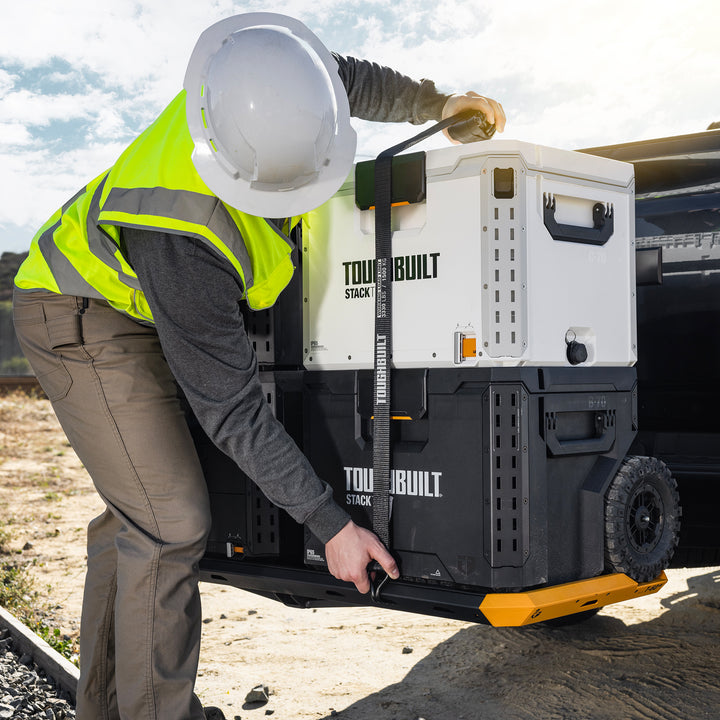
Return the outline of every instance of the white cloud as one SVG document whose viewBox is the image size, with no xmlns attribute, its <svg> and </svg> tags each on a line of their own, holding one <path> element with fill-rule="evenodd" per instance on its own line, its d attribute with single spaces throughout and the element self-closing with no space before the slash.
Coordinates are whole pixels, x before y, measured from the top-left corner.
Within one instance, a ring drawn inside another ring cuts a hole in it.
<svg viewBox="0 0 720 720">
<path fill-rule="evenodd" d="M 121 114 L 110 104 L 99 109 L 96 120 L 89 134 L 89 138 L 94 139 L 107 139 L 127 136 L 128 132 L 128 128 Z"/>
<path fill-rule="evenodd" d="M 5 3 L 0 31 L 0 223 L 38 225 L 82 185 L 110 164 L 124 147 L 180 89 L 187 60 L 199 33 L 213 22 L 238 12 L 261 11 L 281 12 L 302 19 L 332 49 L 374 59 L 416 77 L 431 77 L 445 91 L 477 90 L 503 101 L 509 119 L 506 137 L 571 148 L 612 143 L 701 130 L 720 116 L 718 26 L 720 7 L 715 0 L 687 0 L 681 5 L 653 0 L 587 0 L 570 4 L 564 0 L 393 0 L 245 0 L 176 0 L 172 4 L 140 0 L 34 0 L 29 4 Z M 357 122 L 360 154 L 370 156 L 419 130 L 409 126 Z M 433 147 L 444 142 L 438 137 L 422 146 Z"/>
<path fill-rule="evenodd" d="M 643 1 L 628 3 L 591 0 L 581 3 L 519 1 L 504 3 L 472 3 L 459 0 L 443 0 L 431 15 L 424 3 L 414 12 L 409 1 L 394 4 L 395 28 L 390 28 L 372 9 L 360 23 L 367 36 L 361 50 L 366 55 L 413 74 L 430 76 L 446 91 L 476 90 L 501 100 L 509 117 L 508 133 L 526 129 L 531 123 L 516 124 L 528 112 L 535 114 L 535 134 L 566 147 L 576 147 L 578 142 L 591 137 L 598 144 L 649 137 L 652 130 L 661 129 L 660 116 L 664 119 L 665 132 L 701 130 L 712 107 L 720 117 L 717 75 L 720 53 L 716 30 L 720 15 L 717 3 L 695 0 L 684 4 L 681 12 L 674 4 Z M 418 34 L 417 27 L 428 23 L 432 29 Z M 556 108 L 561 105 L 567 112 L 559 117 Z"/>
<path fill-rule="evenodd" d="M 0 225 L 7 223 L 28 227 L 28 240 L 39 226 L 43 224 L 52 213 L 89 181 L 111 166 L 125 147 L 124 143 L 97 144 L 78 150 L 53 154 L 44 149 L 32 147 L 22 154 L 10 153 L 0 149 L 0 166 L 2 170 L 0 177 L 0 195 L 2 199 L 0 206 Z M 0 253 L 3 247 L 0 234 Z"/>
<path fill-rule="evenodd" d="M 6 71 L 0 68 L 0 98 L 7 94 L 14 86 L 15 81 L 15 77 Z"/>
<path fill-rule="evenodd" d="M 28 145 L 32 140 L 30 133 L 24 125 L 17 123 L 0 122 L 0 147 L 18 147 Z"/>
<path fill-rule="evenodd" d="M 103 93 L 96 91 L 83 95 L 70 95 L 66 94 L 50 95 L 42 95 L 23 89 L 6 95 L 0 100 L 0 116 L 7 120 L 24 123 L 30 126 L 45 126 L 54 120 L 60 120 L 87 119 L 94 111 L 98 102 L 103 99 Z"/>
</svg>

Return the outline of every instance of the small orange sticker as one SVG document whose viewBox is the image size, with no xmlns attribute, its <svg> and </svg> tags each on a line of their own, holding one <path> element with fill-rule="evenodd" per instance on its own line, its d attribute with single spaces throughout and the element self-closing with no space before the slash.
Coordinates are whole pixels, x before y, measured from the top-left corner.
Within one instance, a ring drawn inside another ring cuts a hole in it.
<svg viewBox="0 0 720 720">
<path fill-rule="evenodd" d="M 391 203 L 391 207 L 397 207 L 407 205 L 411 204 L 410 203 L 409 201 L 401 201 L 399 202 Z M 374 210 L 376 206 L 372 205 L 367 208 L 370 210 Z"/>
<path fill-rule="evenodd" d="M 476 355 L 477 348 L 476 343 L 476 337 L 463 337 L 462 342 L 462 358 L 473 357 Z"/>
</svg>

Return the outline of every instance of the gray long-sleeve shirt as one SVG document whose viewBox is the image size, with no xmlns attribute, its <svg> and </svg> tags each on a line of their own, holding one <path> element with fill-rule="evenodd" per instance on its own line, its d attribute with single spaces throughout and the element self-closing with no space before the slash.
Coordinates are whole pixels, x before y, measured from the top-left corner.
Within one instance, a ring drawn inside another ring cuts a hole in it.
<svg viewBox="0 0 720 720">
<path fill-rule="evenodd" d="M 257 375 L 257 361 L 245 330 L 239 305 L 245 292 L 239 277 L 230 264 L 201 241 L 190 237 L 125 228 L 123 234 L 127 255 L 138 276 L 154 318 L 159 338 L 170 368 L 205 432 L 263 491 L 269 499 L 307 527 L 324 543 L 335 535 L 350 518 L 333 500 L 331 487 L 320 479 L 270 410 Z M 397 72 L 371 62 L 335 55 L 348 96 L 352 115 L 367 120 L 420 123 L 439 118 L 447 96 L 437 92 L 431 80 L 417 82 Z"/>
</svg>

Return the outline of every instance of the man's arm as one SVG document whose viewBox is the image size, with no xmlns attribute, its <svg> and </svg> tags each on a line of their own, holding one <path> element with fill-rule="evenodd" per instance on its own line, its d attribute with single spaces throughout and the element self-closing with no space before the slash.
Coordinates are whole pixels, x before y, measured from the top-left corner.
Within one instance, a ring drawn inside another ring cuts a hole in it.
<svg viewBox="0 0 720 720">
<path fill-rule="evenodd" d="M 370 61 L 332 53 L 338 63 L 339 74 L 348 95 L 351 115 L 361 119 L 382 122 L 409 122 L 413 124 L 421 124 L 430 120 L 440 120 L 444 105 L 449 96 L 438 91 L 432 81 L 424 79 L 417 81 L 392 69 Z"/>
<path fill-rule="evenodd" d="M 243 293 L 239 279 L 227 262 L 198 240 L 163 233 L 125 229 L 123 233 L 128 257 L 138 276 L 153 314 L 161 344 L 170 368 L 205 432 L 263 491 L 271 501 L 288 512 L 297 522 L 305 524 L 327 547 L 328 566 L 332 574 L 340 579 L 354 582 L 362 593 L 369 589 L 365 568 L 372 559 L 378 560 L 389 574 L 397 573 L 395 562 L 376 537 L 353 523 L 346 512 L 334 502 L 331 488 L 316 475 L 310 464 L 271 412 L 257 374 L 257 363 L 239 311 L 239 303 Z"/>
<path fill-rule="evenodd" d="M 332 489 L 317 477 L 309 463 L 273 415 L 257 375 L 257 361 L 244 327 L 239 305 L 243 290 L 239 279 L 229 264 L 198 240 L 163 233 L 125 229 L 123 233 L 129 259 L 137 274 L 153 314 L 160 341 L 168 363 L 199 422 L 212 441 L 234 460 L 274 503 L 286 510 L 296 521 L 306 524 L 324 542 L 334 535 L 348 522 L 348 515 L 332 501 Z"/>
<path fill-rule="evenodd" d="M 504 130 L 506 119 L 501 103 L 472 91 L 462 94 L 446 94 L 437 90 L 433 81 L 425 79 L 417 81 L 392 69 L 373 62 L 332 53 L 338 64 L 339 74 L 347 92 L 352 116 L 367 120 L 385 122 L 406 122 L 421 124 L 431 120 L 438 121 L 467 109 L 471 109 L 484 113 L 488 120 L 495 125 L 499 133 Z"/>
</svg>

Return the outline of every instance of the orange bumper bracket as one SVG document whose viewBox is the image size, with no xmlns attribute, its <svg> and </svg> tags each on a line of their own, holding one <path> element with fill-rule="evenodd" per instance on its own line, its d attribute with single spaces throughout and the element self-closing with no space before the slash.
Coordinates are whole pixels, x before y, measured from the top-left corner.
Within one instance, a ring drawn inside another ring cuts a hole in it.
<svg viewBox="0 0 720 720">
<path fill-rule="evenodd" d="M 648 595 L 658 592 L 667 582 L 666 573 L 662 574 L 652 582 L 638 583 L 624 574 L 612 574 L 526 592 L 514 593 L 498 593 L 488 594 L 479 607 L 492 626 L 500 627 L 516 627 L 544 621 L 602 607 L 610 604 Z"/>
</svg>

